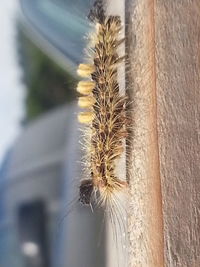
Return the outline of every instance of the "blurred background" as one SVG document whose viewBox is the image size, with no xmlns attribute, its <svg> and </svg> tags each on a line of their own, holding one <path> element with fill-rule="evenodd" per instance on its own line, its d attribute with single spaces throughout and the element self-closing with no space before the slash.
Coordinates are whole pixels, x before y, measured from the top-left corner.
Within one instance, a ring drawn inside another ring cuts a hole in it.
<svg viewBox="0 0 200 267">
<path fill-rule="evenodd" d="M 80 165 L 79 133 L 76 118 L 77 109 L 75 88 L 77 83 L 76 68 L 78 63 L 82 62 L 87 39 L 83 37 L 91 30 L 86 17 L 94 0 L 2 0 L 0 4 L 1 25 L 0 60 L 0 190 L 0 267 L 84 267 L 105 266 L 105 258 L 104 230 L 102 226 L 101 212 L 96 212 L 94 216 L 88 208 L 82 207 L 78 204 L 78 181 L 82 176 Z"/>
</svg>

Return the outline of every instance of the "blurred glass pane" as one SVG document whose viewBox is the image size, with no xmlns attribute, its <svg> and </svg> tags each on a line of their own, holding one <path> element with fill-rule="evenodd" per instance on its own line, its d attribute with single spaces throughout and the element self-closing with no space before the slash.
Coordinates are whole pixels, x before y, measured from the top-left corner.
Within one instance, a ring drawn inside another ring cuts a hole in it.
<svg viewBox="0 0 200 267">
<path fill-rule="evenodd" d="M 92 0 L 66 1 L 58 0 L 60 1 L 48 0 L 21 0 L 21 4 L 23 12 L 29 21 L 44 37 L 60 51 L 66 55 L 69 59 L 75 63 L 79 63 L 83 56 L 83 50 L 86 44 L 86 40 L 84 40 L 84 37 L 90 28 L 89 23 L 87 19 L 87 15 L 91 6 L 94 1 Z"/>
<path fill-rule="evenodd" d="M 22 257 L 20 247 L 18 242 L 17 241 L 17 235 L 15 227 L 12 225 L 8 225 L 2 226 L 1 224 L 0 229 L 0 266 L 5 267 L 12 267 L 10 266 L 17 267 L 26 267 Z"/>
<path fill-rule="evenodd" d="M 43 201 L 39 201 L 35 202 L 29 203 L 23 205 L 19 207 L 18 212 L 18 225 L 21 250 L 26 263 L 26 267 L 48 267 L 49 265 L 48 263 L 49 261 L 47 245 L 47 228 L 46 230 L 47 223 L 45 211 L 45 207 Z"/>
</svg>

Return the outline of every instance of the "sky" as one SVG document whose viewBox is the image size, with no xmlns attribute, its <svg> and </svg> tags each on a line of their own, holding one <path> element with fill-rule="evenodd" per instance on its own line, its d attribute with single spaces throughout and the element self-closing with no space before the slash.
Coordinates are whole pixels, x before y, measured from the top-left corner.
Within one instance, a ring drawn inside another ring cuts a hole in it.
<svg viewBox="0 0 200 267">
<path fill-rule="evenodd" d="M 16 13 L 18 4 L 18 0 L 1 0 L 0 3 L 1 32 L 0 41 L 0 165 L 2 161 L 4 154 L 14 141 L 16 137 L 20 131 L 20 121 L 23 117 L 23 105 L 24 93 L 25 91 L 20 81 L 21 72 L 17 60 L 17 55 L 15 39 L 16 38 L 15 23 Z"/>
</svg>

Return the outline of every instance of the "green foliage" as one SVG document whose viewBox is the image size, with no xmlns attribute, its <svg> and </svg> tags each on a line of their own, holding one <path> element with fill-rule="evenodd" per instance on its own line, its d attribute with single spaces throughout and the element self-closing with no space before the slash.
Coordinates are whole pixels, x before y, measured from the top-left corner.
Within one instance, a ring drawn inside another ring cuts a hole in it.
<svg viewBox="0 0 200 267">
<path fill-rule="evenodd" d="M 25 107 L 26 111 L 26 116 L 25 121 L 29 121 L 37 117 L 45 112 L 65 103 L 69 102 L 73 100 L 75 96 L 75 90 L 76 82 L 75 78 L 65 71 L 44 54 L 43 52 L 30 41 L 18 26 L 18 41 L 20 64 L 23 70 L 23 82 L 25 83 L 27 92 L 26 95 Z"/>
</svg>

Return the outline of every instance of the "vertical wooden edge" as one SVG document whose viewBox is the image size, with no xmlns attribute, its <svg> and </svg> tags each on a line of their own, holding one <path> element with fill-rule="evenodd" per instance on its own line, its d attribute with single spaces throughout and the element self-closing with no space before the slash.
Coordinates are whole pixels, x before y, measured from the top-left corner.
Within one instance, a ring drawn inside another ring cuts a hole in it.
<svg viewBox="0 0 200 267">
<path fill-rule="evenodd" d="M 133 124 L 131 129 L 133 136 L 131 151 L 131 160 L 129 166 L 130 171 L 129 175 L 130 179 L 131 197 L 129 220 L 130 244 L 130 253 L 129 266 L 133 267 L 137 266 L 160 267 L 164 266 L 163 222 L 160 173 L 157 124 L 157 103 L 156 80 L 155 43 L 155 4 L 153 0 L 128 0 L 126 6 L 126 11 L 127 17 L 126 22 L 127 26 L 126 28 L 127 44 L 126 48 L 128 56 L 129 62 L 127 62 L 128 69 L 127 78 L 130 96 L 133 102 Z"/>
</svg>

